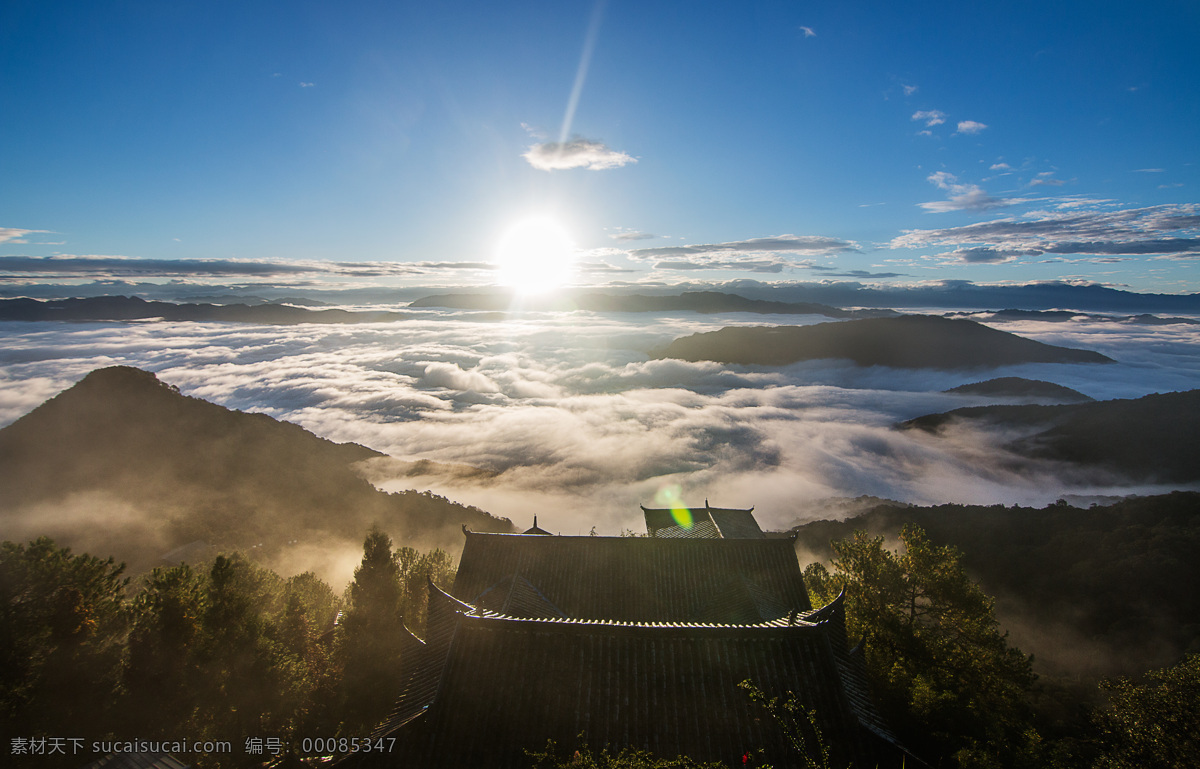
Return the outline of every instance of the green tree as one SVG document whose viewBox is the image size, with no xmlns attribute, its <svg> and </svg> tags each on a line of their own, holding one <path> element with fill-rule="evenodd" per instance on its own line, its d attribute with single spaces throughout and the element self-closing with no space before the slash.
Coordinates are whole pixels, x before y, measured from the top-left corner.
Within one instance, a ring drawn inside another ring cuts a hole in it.
<svg viewBox="0 0 1200 769">
<path fill-rule="evenodd" d="M 288 579 L 285 590 L 285 602 L 282 614 L 274 625 L 273 635 L 279 645 L 280 663 L 288 668 L 286 679 L 292 685 L 280 693 L 282 701 L 280 711 L 286 718 L 281 734 L 293 740 L 316 734 L 334 734 L 342 716 L 338 706 L 341 672 L 332 649 L 333 624 L 342 604 L 329 586 L 309 571 Z"/>
<path fill-rule="evenodd" d="M 295 679 L 299 669 L 288 663 L 285 646 L 277 641 L 273 628 L 284 609 L 283 580 L 272 571 L 259 567 L 238 555 L 229 556 L 219 555 L 212 564 L 206 582 L 205 609 L 202 616 L 202 638 L 195 650 L 196 663 L 202 674 L 199 685 L 195 691 L 198 707 L 193 721 L 200 734 L 215 739 L 238 740 L 254 735 L 280 735 L 288 719 L 284 704 L 288 694 L 304 683 Z"/>
<path fill-rule="evenodd" d="M 909 748 L 935 763 L 948 759 L 960 767 L 1018 766 L 1038 763 L 1041 743 L 1033 725 L 1028 693 L 1035 679 L 1030 658 L 1008 644 L 995 619 L 994 602 L 965 574 L 956 549 L 931 543 L 920 528 L 909 525 L 901 531 L 899 552 L 886 549 L 882 537 L 872 538 L 862 532 L 833 544 L 835 556 L 832 573 L 819 563 L 805 569 L 805 580 L 816 603 L 831 601 L 844 586 L 847 594 L 847 626 L 850 636 L 863 639 L 868 670 L 883 712 Z"/>
<path fill-rule="evenodd" d="M 142 587 L 132 602 L 132 626 L 124 675 L 127 700 L 124 710 L 128 717 L 126 732 L 162 738 L 180 734 L 189 725 L 196 708 L 195 693 L 203 684 L 196 651 L 203 638 L 203 621 L 207 606 L 206 577 L 185 564 L 169 568 L 156 568 L 143 578 Z"/>
<path fill-rule="evenodd" d="M 1190 654 L 1176 666 L 1148 672 L 1146 684 L 1137 684 L 1124 678 L 1103 682 L 1102 687 L 1109 695 L 1109 707 L 1095 713 L 1095 719 L 1103 751 L 1095 765 L 1100 769 L 1182 769 L 1200 766 L 1200 654 Z"/>
<path fill-rule="evenodd" d="M 412 548 L 402 547 L 397 550 L 397 561 L 400 571 L 400 579 L 403 590 L 402 611 L 405 623 L 410 630 L 418 635 L 424 635 L 427 617 L 428 597 L 427 593 L 429 580 L 441 588 L 448 588 L 454 579 L 455 571 L 453 560 L 449 554 L 439 548 L 421 554 Z"/>
<path fill-rule="evenodd" d="M 341 620 L 339 653 L 343 672 L 343 696 L 346 725 L 355 732 L 363 732 L 385 716 L 398 692 L 401 644 L 405 632 L 403 612 L 405 594 L 400 569 L 389 537 L 377 528 L 373 528 L 364 541 L 364 556 L 349 587 L 349 605 Z"/>
<path fill-rule="evenodd" d="M 125 566 L 84 554 L 76 555 L 43 536 L 25 546 L 6 541 L 0 547 L 0 722 L 4 738 L 43 735 L 99 736 L 110 729 L 127 629 L 124 592 L 128 579 L 121 577 Z"/>
</svg>

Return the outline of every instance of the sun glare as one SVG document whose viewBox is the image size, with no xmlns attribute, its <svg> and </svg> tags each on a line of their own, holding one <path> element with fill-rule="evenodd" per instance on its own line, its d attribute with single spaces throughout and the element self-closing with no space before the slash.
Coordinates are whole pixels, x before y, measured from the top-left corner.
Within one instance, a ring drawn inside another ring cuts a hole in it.
<svg viewBox="0 0 1200 769">
<path fill-rule="evenodd" d="M 506 231 L 498 245 L 495 257 L 500 282 L 524 294 L 541 293 L 557 288 L 569 282 L 574 271 L 576 252 L 575 245 L 565 228 L 555 220 L 547 217 L 531 217 L 515 224 Z"/>
</svg>

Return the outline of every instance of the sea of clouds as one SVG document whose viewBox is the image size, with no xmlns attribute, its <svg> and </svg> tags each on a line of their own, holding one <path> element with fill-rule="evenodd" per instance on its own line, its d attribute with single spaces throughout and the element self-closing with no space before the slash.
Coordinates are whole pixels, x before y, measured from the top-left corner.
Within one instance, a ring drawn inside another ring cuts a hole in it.
<svg viewBox="0 0 1200 769">
<path fill-rule="evenodd" d="M 1009 436 L 959 430 L 940 437 L 893 428 L 902 419 L 997 401 L 939 391 L 1004 375 L 1053 381 L 1101 400 L 1200 388 L 1200 325 L 1150 325 L 1098 321 L 993 323 L 997 328 L 1053 344 L 1097 350 L 1119 361 L 1115 364 L 1042 364 L 967 371 L 930 371 L 864 368 L 832 360 L 768 368 L 652 359 L 651 352 L 676 337 L 729 325 L 793 325 L 826 321 L 816 316 L 555 313 L 495 314 L 428 310 L 407 321 L 386 324 L 269 326 L 213 323 L 5 323 L 0 329 L 0 425 L 8 424 L 100 366 L 130 365 L 151 370 L 183 392 L 236 409 L 263 412 L 338 442 L 355 441 L 404 461 L 423 460 L 482 469 L 473 474 L 438 466 L 421 471 L 375 467 L 373 479 L 382 489 L 425 488 L 528 526 L 536 513 L 541 527 L 567 534 L 643 529 L 638 504 L 652 505 L 663 492 L 677 489 L 686 503 L 755 507 L 761 523 L 776 528 L 822 515 L 828 498 L 870 495 L 916 503 L 1045 504 L 1067 495 L 1093 496 L 1162 491 L 1011 455 L 1000 447 Z"/>
</svg>

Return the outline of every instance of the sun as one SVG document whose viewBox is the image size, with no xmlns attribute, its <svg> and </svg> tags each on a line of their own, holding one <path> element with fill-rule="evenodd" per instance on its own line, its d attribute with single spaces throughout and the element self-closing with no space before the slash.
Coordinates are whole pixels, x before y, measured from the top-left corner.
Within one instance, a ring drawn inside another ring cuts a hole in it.
<svg viewBox="0 0 1200 769">
<path fill-rule="evenodd" d="M 495 254 L 499 282 L 524 294 L 544 293 L 567 284 L 573 277 L 577 249 L 569 233 L 559 222 L 545 215 L 525 218 L 511 226 L 500 239 Z"/>
</svg>

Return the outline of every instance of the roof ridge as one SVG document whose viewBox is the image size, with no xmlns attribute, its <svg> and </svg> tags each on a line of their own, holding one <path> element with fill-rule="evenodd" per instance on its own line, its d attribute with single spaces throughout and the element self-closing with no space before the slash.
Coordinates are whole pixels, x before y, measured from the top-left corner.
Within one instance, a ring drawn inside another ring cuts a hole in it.
<svg viewBox="0 0 1200 769">
<path fill-rule="evenodd" d="M 493 610 L 474 607 L 470 612 L 459 612 L 463 616 L 474 620 L 507 621 L 518 623 L 537 623 L 573 626 L 601 626 L 658 629 L 740 629 L 744 630 L 757 629 L 783 629 L 787 628 L 806 629 L 823 627 L 829 623 L 829 618 L 823 618 L 813 621 L 798 613 L 760 622 L 756 623 L 722 623 L 687 621 L 639 621 L 593 618 L 572 618 L 566 617 L 544 618 L 520 617 Z"/>
</svg>

